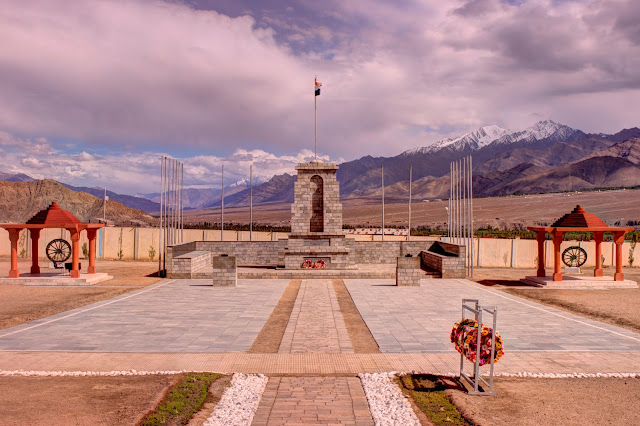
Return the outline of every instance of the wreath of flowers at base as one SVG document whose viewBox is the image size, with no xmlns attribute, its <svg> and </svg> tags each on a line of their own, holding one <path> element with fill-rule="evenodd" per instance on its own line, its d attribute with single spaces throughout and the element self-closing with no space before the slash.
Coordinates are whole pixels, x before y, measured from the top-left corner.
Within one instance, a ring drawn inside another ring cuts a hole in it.
<svg viewBox="0 0 640 426">
<path fill-rule="evenodd" d="M 320 259 L 317 259 L 314 265 L 315 270 L 316 269 L 325 269 L 326 267 L 326 263 L 324 260 Z"/>
<path fill-rule="evenodd" d="M 308 259 L 304 260 L 304 261 L 302 265 L 302 268 L 307 269 L 311 269 L 314 267 L 314 263 L 312 260 Z"/>
<path fill-rule="evenodd" d="M 306 259 L 302 264 L 302 268 L 305 269 L 325 269 L 326 267 L 326 262 L 322 259 L 316 259 L 314 263 L 314 261 L 310 259 Z"/>
<path fill-rule="evenodd" d="M 477 346 L 478 322 L 473 319 L 464 319 L 458 323 L 455 323 L 450 336 L 451 340 L 458 352 L 471 362 L 476 362 L 477 350 Z M 490 362 L 491 358 L 491 349 L 494 330 L 480 323 L 481 331 L 481 343 L 479 365 L 484 365 Z M 495 343 L 494 362 L 497 362 L 504 354 L 504 348 L 502 339 L 498 331 L 494 332 L 496 338 Z"/>
</svg>

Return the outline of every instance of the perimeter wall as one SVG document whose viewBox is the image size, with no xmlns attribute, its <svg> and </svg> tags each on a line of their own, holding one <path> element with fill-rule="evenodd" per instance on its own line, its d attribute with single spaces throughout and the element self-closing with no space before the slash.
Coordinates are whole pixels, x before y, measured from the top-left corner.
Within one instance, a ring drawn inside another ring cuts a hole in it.
<svg viewBox="0 0 640 426">
<path fill-rule="evenodd" d="M 137 228 L 107 227 L 98 232 L 96 248 L 98 259 L 112 259 L 157 261 L 159 232 L 157 228 Z M 537 264 L 537 244 L 535 240 L 483 238 L 475 238 L 473 251 L 474 266 L 489 267 L 534 268 Z M 221 230 L 206 230 L 184 229 L 184 241 L 221 241 Z M 66 230 L 54 229 L 43 229 L 38 243 L 40 255 L 44 258 L 46 245 L 53 239 L 63 238 L 70 242 L 70 235 Z M 287 239 L 287 233 L 273 232 L 253 232 L 253 241 L 272 241 L 274 248 L 284 244 L 278 240 Z M 571 246 L 581 246 L 588 254 L 587 267 L 595 265 L 595 247 L 593 242 L 563 241 L 562 250 Z M 625 266 L 629 266 L 630 253 L 633 246 L 633 266 L 640 266 L 640 249 L 625 241 L 623 248 L 623 260 Z M 31 241 L 26 230 L 22 230 L 17 250 L 20 257 L 30 257 L 31 249 Z M 615 258 L 615 245 L 611 242 L 602 242 L 602 251 L 604 258 L 604 266 L 612 266 Z M 224 231 L 224 242 L 249 241 L 249 231 Z M 0 256 L 10 256 L 10 244 L 7 230 L 0 229 Z M 381 236 L 359 235 L 346 236 L 359 241 L 380 241 Z M 552 241 L 546 241 L 546 266 L 552 268 Z M 395 263 L 395 257 L 392 259 L 382 252 L 380 257 L 369 262 L 384 262 Z M 385 236 L 385 241 L 407 241 L 405 236 Z M 413 236 L 411 242 L 438 240 L 433 237 L 417 237 Z M 88 242 L 85 232 L 81 232 L 80 249 Z M 367 247 L 366 254 L 376 252 Z M 241 248 L 235 243 L 229 245 Z M 381 244 L 372 243 L 377 247 Z M 359 243 L 356 247 L 362 247 Z"/>
</svg>

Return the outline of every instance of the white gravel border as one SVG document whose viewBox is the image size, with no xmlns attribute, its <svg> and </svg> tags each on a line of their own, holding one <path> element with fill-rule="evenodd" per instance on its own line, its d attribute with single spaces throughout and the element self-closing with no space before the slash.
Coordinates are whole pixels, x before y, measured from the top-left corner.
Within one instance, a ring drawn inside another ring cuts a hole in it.
<svg viewBox="0 0 640 426">
<path fill-rule="evenodd" d="M 420 426 L 420 422 L 403 394 L 401 390 L 393 380 L 398 375 L 395 371 L 388 373 L 362 373 L 358 375 L 361 381 L 375 425 L 397 425 Z"/>
<path fill-rule="evenodd" d="M 254 374 L 234 373 L 231 380 L 231 385 L 224 392 L 220 400 L 216 406 L 211 416 L 204 422 L 203 426 L 217 426 L 221 425 L 230 426 L 250 426 L 269 378 L 261 374 L 256 375 Z"/>
</svg>

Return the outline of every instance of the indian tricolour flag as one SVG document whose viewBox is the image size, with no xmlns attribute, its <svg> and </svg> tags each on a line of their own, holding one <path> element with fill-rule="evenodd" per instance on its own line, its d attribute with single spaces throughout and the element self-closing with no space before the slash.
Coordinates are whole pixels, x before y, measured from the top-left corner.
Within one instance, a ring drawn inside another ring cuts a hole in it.
<svg viewBox="0 0 640 426">
<path fill-rule="evenodd" d="M 322 85 L 322 83 L 318 82 L 316 78 L 315 81 L 315 96 L 319 96 L 320 94 L 320 89 Z"/>
</svg>

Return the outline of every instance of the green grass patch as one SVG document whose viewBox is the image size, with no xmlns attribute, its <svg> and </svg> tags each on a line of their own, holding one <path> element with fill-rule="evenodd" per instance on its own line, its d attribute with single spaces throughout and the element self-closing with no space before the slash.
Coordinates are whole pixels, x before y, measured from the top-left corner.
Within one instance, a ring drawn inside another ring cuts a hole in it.
<svg viewBox="0 0 640 426">
<path fill-rule="evenodd" d="M 176 425 L 183 425 L 187 424 L 190 418 L 199 410 L 208 394 L 209 386 L 221 375 L 212 373 L 188 373 L 180 381 L 171 388 L 166 397 L 159 405 L 156 409 L 149 413 L 140 424 L 146 426 L 154 426 L 171 424 Z"/>
<path fill-rule="evenodd" d="M 472 425 L 462 415 L 454 404 L 450 400 L 444 391 L 448 388 L 437 376 L 431 375 L 407 375 L 400 377 L 400 386 L 407 390 L 418 407 L 423 411 L 430 421 L 437 425 Z"/>
</svg>

